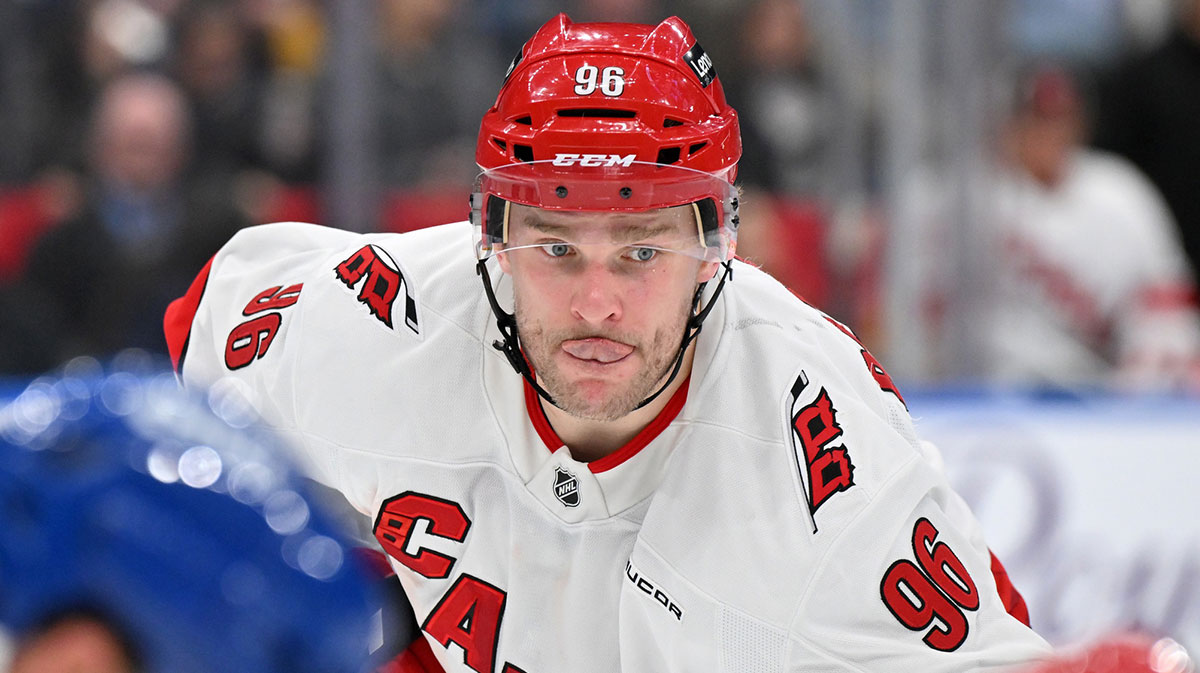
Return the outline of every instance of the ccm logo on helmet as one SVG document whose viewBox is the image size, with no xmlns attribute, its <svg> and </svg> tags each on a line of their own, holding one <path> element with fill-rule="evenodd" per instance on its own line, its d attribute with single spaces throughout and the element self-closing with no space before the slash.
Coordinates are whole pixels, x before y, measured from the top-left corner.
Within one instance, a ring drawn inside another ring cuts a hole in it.
<svg viewBox="0 0 1200 673">
<path fill-rule="evenodd" d="M 557 166 L 570 166 L 577 165 L 587 167 L 607 167 L 619 165 L 628 167 L 635 161 L 636 154 L 623 155 L 611 154 L 592 154 L 558 153 L 551 163 Z"/>
</svg>

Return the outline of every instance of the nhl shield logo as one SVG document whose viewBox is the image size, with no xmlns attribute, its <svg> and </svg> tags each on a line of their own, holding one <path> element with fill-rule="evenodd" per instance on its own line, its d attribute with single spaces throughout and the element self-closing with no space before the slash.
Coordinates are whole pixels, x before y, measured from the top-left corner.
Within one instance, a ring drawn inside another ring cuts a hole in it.
<svg viewBox="0 0 1200 673">
<path fill-rule="evenodd" d="M 568 507 L 575 507 L 579 505 L 578 479 L 570 472 L 561 467 L 556 467 L 555 472 L 554 494 L 559 501 L 564 505 Z"/>
</svg>

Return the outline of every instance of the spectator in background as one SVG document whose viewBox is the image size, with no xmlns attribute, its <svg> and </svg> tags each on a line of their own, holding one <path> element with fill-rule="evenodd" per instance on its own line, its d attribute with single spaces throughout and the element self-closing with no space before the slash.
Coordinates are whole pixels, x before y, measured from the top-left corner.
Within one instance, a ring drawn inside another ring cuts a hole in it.
<svg viewBox="0 0 1200 673">
<path fill-rule="evenodd" d="M 1136 389 L 1200 385 L 1200 322 L 1195 303 L 1195 290 L 1168 211 L 1158 192 L 1136 168 L 1119 157 L 1084 147 L 1086 120 L 1081 92 L 1067 70 L 1040 66 L 1021 79 L 1013 111 L 1001 130 L 1001 162 L 991 184 L 990 248 L 996 276 L 984 311 L 985 376 L 997 382 L 1054 386 L 1109 385 Z M 935 238 L 928 249 L 939 249 Z"/>
<path fill-rule="evenodd" d="M 264 222 L 286 212 L 290 184 L 309 184 L 316 179 L 316 141 L 313 120 L 312 79 L 315 72 L 313 47 L 303 41 L 320 38 L 321 25 L 299 0 L 280 0 L 262 9 L 257 2 L 242 0 L 192 0 L 180 10 L 175 20 L 176 38 L 171 60 L 171 73 L 186 95 L 192 122 L 189 174 L 217 189 L 228 190 L 247 221 Z M 313 219 L 315 212 L 302 219 Z"/>
<path fill-rule="evenodd" d="M 739 177 L 742 182 L 793 196 L 814 197 L 822 193 L 821 179 L 828 164 L 823 160 L 829 131 L 828 101 L 814 59 L 813 44 L 805 4 L 797 0 L 758 0 L 747 9 L 739 29 L 741 37 L 736 73 L 728 77 L 731 99 L 740 102 L 746 156 L 759 158 L 743 164 Z"/>
<path fill-rule="evenodd" d="M 46 11 L 48 21 L 38 36 L 46 53 L 41 96 L 46 96 L 44 125 L 39 131 L 39 153 L 47 164 L 83 171 L 87 160 L 84 154 L 90 113 L 99 94 L 110 81 L 133 68 L 145 69 L 162 67 L 172 48 L 170 32 L 171 2 L 144 3 L 133 0 L 96 0 L 92 2 L 64 3 L 53 11 Z"/>
<path fill-rule="evenodd" d="M 377 112 L 376 132 L 379 138 L 380 174 L 390 189 L 446 183 L 462 191 L 475 179 L 471 167 L 479 118 L 492 102 L 493 80 L 504 72 L 494 72 L 497 63 L 506 63 L 510 55 L 495 54 L 489 42 L 456 28 L 464 3 L 460 0 L 381 0 L 378 10 L 379 21 L 376 96 L 370 103 Z"/>
<path fill-rule="evenodd" d="M 264 36 L 269 67 L 263 93 L 258 138 L 258 148 L 267 167 L 272 173 L 289 182 L 311 184 L 317 179 L 316 95 L 326 40 L 326 24 L 322 9 L 317 0 L 273 0 L 261 4 L 261 10 L 250 13 L 250 20 Z"/>
<path fill-rule="evenodd" d="M 22 343 L 38 352 L 21 361 L 4 363 L 8 373 L 36 371 L 75 354 L 107 354 L 128 346 L 163 352 L 159 315 L 174 296 L 187 289 L 192 271 L 207 260 L 225 239 L 245 223 L 229 203 L 228 189 L 187 177 L 190 121 L 184 95 L 172 81 L 154 74 L 128 74 L 114 79 L 102 92 L 92 118 L 88 148 L 90 169 L 81 213 L 47 232 L 37 243 L 18 287 L 25 306 L 14 315 L 0 317 L 6 323 L 25 315 L 39 315 L 39 323 Z"/>
<path fill-rule="evenodd" d="M 799 0 L 756 0 L 739 18 L 737 50 L 727 80 L 730 99 L 740 102 L 745 157 L 739 168 L 739 180 L 746 188 L 740 215 L 742 222 L 738 255 L 763 268 L 808 302 L 829 311 L 831 271 L 825 250 L 826 221 L 822 198 L 828 193 L 822 177 L 828 175 L 829 102 L 814 60 L 815 53 L 806 4 Z"/>
<path fill-rule="evenodd" d="M 231 174 L 247 168 L 262 168 L 264 164 L 258 142 L 265 66 L 256 58 L 262 51 L 259 35 L 250 31 L 233 0 L 193 0 L 179 16 L 176 50 L 173 55 L 175 77 L 185 92 L 191 109 L 193 148 L 192 164 L 195 171 Z"/>
<path fill-rule="evenodd" d="M 1135 56 L 1119 66 L 1102 84 L 1097 114 L 1096 146 L 1121 154 L 1138 166 L 1161 191 L 1174 216 L 1194 269 L 1200 265 L 1200 144 L 1200 0 L 1179 0 L 1176 24 L 1166 41 L 1149 52 Z"/>
</svg>

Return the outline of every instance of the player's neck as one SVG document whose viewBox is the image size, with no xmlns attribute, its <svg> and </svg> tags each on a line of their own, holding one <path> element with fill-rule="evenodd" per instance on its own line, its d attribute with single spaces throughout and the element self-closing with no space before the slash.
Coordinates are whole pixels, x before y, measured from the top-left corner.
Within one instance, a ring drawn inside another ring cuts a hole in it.
<svg viewBox="0 0 1200 673">
<path fill-rule="evenodd" d="M 547 419 L 557 435 L 569 449 L 573 458 L 583 462 L 589 462 L 605 457 L 625 445 L 656 418 L 687 379 L 692 368 L 695 346 L 694 340 L 687 349 L 679 372 L 665 389 L 649 404 L 619 419 L 611 421 L 597 421 L 578 418 L 550 404 L 543 404 Z"/>
</svg>

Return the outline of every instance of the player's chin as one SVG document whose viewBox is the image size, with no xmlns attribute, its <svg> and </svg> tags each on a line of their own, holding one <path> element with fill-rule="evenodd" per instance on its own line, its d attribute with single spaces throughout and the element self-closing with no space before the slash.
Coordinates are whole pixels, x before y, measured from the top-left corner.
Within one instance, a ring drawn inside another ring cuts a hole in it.
<svg viewBox="0 0 1200 673">
<path fill-rule="evenodd" d="M 628 357 L 620 361 L 597 366 L 593 361 L 568 363 L 560 363 L 559 372 L 563 380 L 563 384 L 571 388 L 571 396 L 587 407 L 594 408 L 606 407 L 616 398 L 626 395 L 642 367 L 640 360 L 633 357 Z"/>
<path fill-rule="evenodd" d="M 631 401 L 630 395 L 631 391 L 628 386 L 616 387 L 605 382 L 590 380 L 573 384 L 568 391 L 556 398 L 559 406 L 570 414 L 579 418 L 598 421 L 613 421 L 625 416 L 633 410 L 636 401 Z"/>
</svg>

